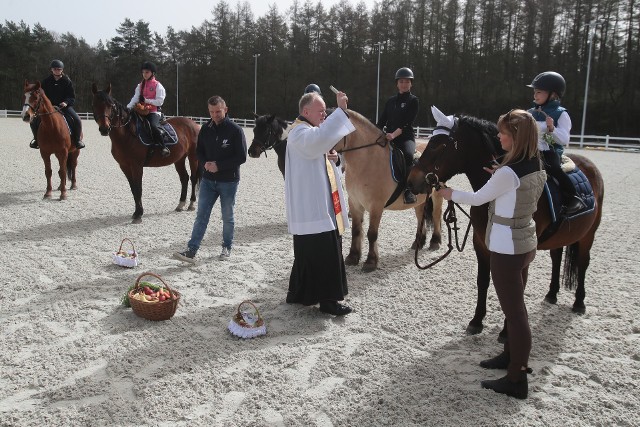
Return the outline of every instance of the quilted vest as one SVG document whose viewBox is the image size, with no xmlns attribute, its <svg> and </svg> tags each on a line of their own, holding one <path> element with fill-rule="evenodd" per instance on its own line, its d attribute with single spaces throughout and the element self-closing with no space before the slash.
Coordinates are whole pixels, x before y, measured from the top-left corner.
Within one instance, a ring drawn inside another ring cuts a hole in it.
<svg viewBox="0 0 640 427">
<path fill-rule="evenodd" d="M 142 82 L 143 87 L 141 95 L 146 99 L 156 99 L 156 90 L 158 82 L 155 78 L 156 77 L 152 77 L 146 81 Z M 147 109 L 151 112 L 158 112 L 158 107 L 154 105 L 147 103 Z"/>
<path fill-rule="evenodd" d="M 489 207 L 489 220 L 487 226 L 485 238 L 485 243 L 489 248 L 489 239 L 491 234 L 491 230 L 494 223 L 509 226 L 511 230 L 511 237 L 513 241 L 514 249 L 514 254 L 523 254 L 529 252 L 537 247 L 536 225 L 532 217 L 537 208 L 538 200 L 542 192 L 547 176 L 545 171 L 537 171 L 524 176 L 520 178 L 520 185 L 516 190 L 516 198 L 513 218 L 505 218 L 495 214 L 495 201 L 490 202 Z"/>
</svg>

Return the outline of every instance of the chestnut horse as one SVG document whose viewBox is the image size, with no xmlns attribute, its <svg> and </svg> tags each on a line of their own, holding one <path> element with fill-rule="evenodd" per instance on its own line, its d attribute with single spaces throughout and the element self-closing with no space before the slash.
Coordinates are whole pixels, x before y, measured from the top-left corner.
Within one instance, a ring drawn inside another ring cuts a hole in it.
<svg viewBox="0 0 640 427">
<path fill-rule="evenodd" d="M 369 212 L 369 228 L 367 232 L 369 251 L 362 268 L 365 273 L 377 269 L 379 259 L 377 242 L 378 232 L 383 210 L 401 210 L 414 208 L 418 222 L 418 227 L 412 248 L 422 248 L 426 242 L 426 227 L 419 228 L 422 222 L 433 224 L 433 231 L 429 249 L 434 250 L 439 248 L 441 241 L 442 198 L 429 199 L 427 211 L 432 215 L 425 216 L 424 205 L 428 198 L 422 194 L 414 204 L 404 204 L 402 194 L 386 207 L 387 202 L 397 188 L 397 183 L 391 176 L 391 148 L 383 132 L 367 119 L 357 112 L 349 110 L 349 118 L 357 129 L 334 147 L 341 154 L 345 164 L 345 185 L 348 195 L 349 211 L 352 221 L 352 240 L 349 254 L 344 261 L 348 265 L 357 265 L 362 257 L 363 224 L 364 212 Z M 249 157 L 257 158 L 273 147 L 278 157 L 278 165 L 284 177 L 284 161 L 287 142 L 286 135 L 287 122 L 271 114 L 257 117 L 254 129 L 254 138 L 248 150 Z M 424 149 L 425 143 L 419 143 L 417 148 L 420 152 Z"/>
<path fill-rule="evenodd" d="M 92 86 L 94 119 L 98 124 L 101 135 L 110 137 L 112 144 L 111 153 L 128 180 L 135 203 L 135 210 L 132 216 L 134 223 L 140 223 L 143 214 L 142 197 L 142 187 L 143 167 L 160 167 L 174 164 L 180 178 L 181 186 L 180 201 L 175 211 L 183 211 L 186 204 L 186 198 L 189 180 L 192 186 L 191 197 L 188 210 L 195 210 L 196 192 L 196 186 L 201 174 L 196 153 L 197 138 L 201 126 L 189 119 L 181 117 L 175 117 L 167 120 L 174 128 L 178 137 L 178 143 L 170 147 L 170 157 L 161 157 L 159 151 L 150 157 L 148 148 L 139 142 L 136 130 L 136 120 L 141 119 L 111 96 L 111 84 L 103 91 L 98 91 L 95 82 Z M 186 170 L 185 159 L 189 160 L 191 178 Z"/>
<path fill-rule="evenodd" d="M 594 209 L 553 224 L 548 199 L 544 193 L 539 200 L 537 210 L 534 215 L 539 250 L 550 250 L 552 265 L 550 288 L 545 298 L 549 303 L 556 303 L 559 290 L 560 272 L 563 250 L 566 245 L 564 283 L 569 290 L 577 283 L 573 312 L 584 313 L 585 274 L 590 261 L 590 250 L 601 219 L 604 187 L 601 173 L 591 161 L 581 155 L 569 154 L 571 159 L 587 178 L 593 190 L 595 202 Z M 484 171 L 482 167 L 490 167 L 495 157 L 504 154 L 497 136 L 497 125 L 484 120 L 463 116 L 458 118 L 454 128 L 439 127 L 445 131 L 440 134 L 432 136 L 417 165 L 412 168 L 408 180 L 408 185 L 414 193 L 429 194 L 434 184 L 447 181 L 457 174 L 465 174 L 475 192 L 490 179 L 490 174 Z M 482 322 L 486 314 L 486 301 L 490 278 L 489 252 L 485 244 L 485 235 L 488 219 L 488 208 L 486 204 L 469 209 L 473 228 L 473 242 L 478 264 L 477 282 L 478 294 L 475 315 L 467 327 L 467 332 L 475 335 L 483 330 Z"/>
<path fill-rule="evenodd" d="M 59 161 L 60 195 L 60 200 L 65 200 L 67 196 L 66 182 L 67 176 L 71 182 L 71 189 L 77 189 L 76 180 L 76 170 L 79 151 L 71 142 L 70 130 L 61 111 L 52 105 L 51 101 L 46 96 L 39 81 L 31 84 L 25 79 L 24 86 L 25 98 L 21 115 L 24 122 L 29 122 L 38 116 L 41 121 L 37 134 L 37 139 L 40 153 L 45 165 L 45 174 L 47 181 L 47 186 L 44 198 L 52 198 L 52 170 L 50 157 L 53 153 Z"/>
</svg>

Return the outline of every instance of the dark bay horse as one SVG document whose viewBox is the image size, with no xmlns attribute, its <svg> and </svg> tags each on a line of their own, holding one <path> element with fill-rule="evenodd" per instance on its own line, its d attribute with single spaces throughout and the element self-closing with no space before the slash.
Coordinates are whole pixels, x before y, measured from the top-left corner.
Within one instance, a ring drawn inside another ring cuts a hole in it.
<svg viewBox="0 0 640 427">
<path fill-rule="evenodd" d="M 285 168 L 285 155 L 287 143 L 286 133 L 285 131 L 288 126 L 287 121 L 270 114 L 261 116 L 255 115 L 255 123 L 253 131 L 254 136 L 248 150 L 248 155 L 252 158 L 258 158 L 264 153 L 266 158 L 268 150 L 273 149 L 276 153 L 278 161 L 278 167 L 284 178 Z"/>
<path fill-rule="evenodd" d="M 143 167 L 160 167 L 174 164 L 180 178 L 181 186 L 180 201 L 175 211 L 183 211 L 186 204 L 186 196 L 190 178 L 192 187 L 190 203 L 188 207 L 190 211 L 195 209 L 196 193 L 196 185 L 200 177 L 196 148 L 200 125 L 189 119 L 181 117 L 175 117 L 167 120 L 175 130 L 178 137 L 178 143 L 170 147 L 171 156 L 163 157 L 157 152 L 150 157 L 148 148 L 139 142 L 136 132 L 136 118 L 134 113 L 130 111 L 123 105 L 111 97 L 111 84 L 103 91 L 99 91 L 95 83 L 92 85 L 93 97 L 93 109 L 94 119 L 98 124 L 101 135 L 110 137 L 112 143 L 111 152 L 128 180 L 135 203 L 135 210 L 132 216 L 134 223 L 140 223 L 143 214 L 142 197 L 142 187 Z M 189 160 L 191 178 L 186 170 L 185 159 Z"/>
<path fill-rule="evenodd" d="M 544 233 L 552 224 L 549 201 L 544 193 L 539 200 L 537 210 L 534 215 L 539 250 L 550 250 L 552 269 L 550 288 L 544 300 L 556 304 L 559 290 L 560 272 L 563 250 L 566 246 L 564 281 L 566 287 L 570 289 L 577 284 L 573 312 L 585 313 L 585 290 L 584 286 L 585 276 L 590 260 L 590 252 L 596 232 L 601 221 L 604 185 L 601 173 L 591 161 L 581 155 L 569 154 L 570 158 L 589 180 L 595 196 L 595 207 L 591 212 L 563 220 L 552 234 Z M 482 167 L 490 167 L 494 158 L 504 152 L 500 145 L 495 124 L 471 117 L 458 117 L 456 126 L 443 133 L 432 136 L 417 165 L 413 167 L 408 179 L 410 188 L 417 193 L 431 193 L 433 183 L 446 182 L 456 174 L 466 175 L 474 191 L 479 190 L 491 177 Z M 470 208 L 471 222 L 473 226 L 473 242 L 478 264 L 477 282 L 478 296 L 475 315 L 467 327 L 467 332 L 474 335 L 483 330 L 482 322 L 486 314 L 486 301 L 490 278 L 489 252 L 485 244 L 485 235 L 488 218 L 488 208 L 487 204 Z"/>
<path fill-rule="evenodd" d="M 429 248 L 433 250 L 440 248 L 441 238 L 442 199 L 438 196 L 434 202 L 425 195 L 419 196 L 416 204 L 404 204 L 402 196 L 386 207 L 387 202 L 398 186 L 391 174 L 391 148 L 387 141 L 383 132 L 367 119 L 357 112 L 349 110 L 350 119 L 356 128 L 354 132 L 343 139 L 335 148 L 342 156 L 345 163 L 345 185 L 348 196 L 349 210 L 352 220 L 352 240 L 349 254 L 344 261 L 348 265 L 358 265 L 362 255 L 363 227 L 364 212 L 369 212 L 369 228 L 367 232 L 369 251 L 363 266 L 363 272 L 376 270 L 379 259 L 377 242 L 379 226 L 381 221 L 383 210 L 401 210 L 414 208 L 418 223 L 418 229 L 412 248 L 422 248 L 426 242 L 426 227 L 419 228 L 423 221 L 433 225 L 433 232 Z M 286 147 L 286 135 L 287 122 L 272 115 L 265 115 L 257 118 L 254 130 L 254 138 L 248 150 L 249 156 L 256 158 L 273 147 L 278 157 L 278 164 L 283 176 Z M 430 208 L 426 218 L 424 204 L 429 199 Z M 423 151 L 425 143 L 418 144 L 418 150 Z"/>
<path fill-rule="evenodd" d="M 24 122 L 29 122 L 36 117 L 40 117 L 41 122 L 38 128 L 37 137 L 40 153 L 45 165 L 45 174 L 47 182 L 47 186 L 44 198 L 52 198 L 52 178 L 51 155 L 55 155 L 59 163 L 60 193 L 60 200 L 65 200 L 67 196 L 66 182 L 67 176 L 71 182 L 70 189 L 77 189 L 76 177 L 77 160 L 80 152 L 71 142 L 70 130 L 61 111 L 50 102 L 43 90 L 40 82 L 30 83 L 25 79 L 24 86 L 25 99 L 21 116 Z"/>
</svg>

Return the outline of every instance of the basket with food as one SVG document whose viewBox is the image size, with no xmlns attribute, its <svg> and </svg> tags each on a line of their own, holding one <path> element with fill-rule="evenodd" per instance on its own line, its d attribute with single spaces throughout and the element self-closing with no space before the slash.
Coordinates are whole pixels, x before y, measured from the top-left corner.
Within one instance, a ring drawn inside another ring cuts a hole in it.
<svg viewBox="0 0 640 427">
<path fill-rule="evenodd" d="M 150 320 L 157 321 L 170 319 L 175 313 L 181 296 L 179 292 L 170 288 L 168 284 L 157 274 L 150 272 L 145 272 L 138 277 L 134 285 L 131 286 L 122 300 L 123 305 L 131 307 L 137 316 Z M 158 280 L 161 284 L 141 280 L 145 276 L 150 276 Z"/>
<path fill-rule="evenodd" d="M 238 306 L 235 314 L 229 322 L 228 327 L 229 331 L 234 335 L 241 338 L 251 338 L 266 334 L 266 325 L 257 307 L 250 301 L 247 300 L 240 303 Z"/>
<path fill-rule="evenodd" d="M 130 268 L 136 267 L 139 263 L 139 257 L 134 245 L 132 241 L 128 238 L 124 238 L 121 243 L 119 249 L 115 252 L 112 253 L 113 263 L 120 266 Z M 123 249 L 124 242 L 129 242 L 131 246 L 131 249 Z"/>
</svg>

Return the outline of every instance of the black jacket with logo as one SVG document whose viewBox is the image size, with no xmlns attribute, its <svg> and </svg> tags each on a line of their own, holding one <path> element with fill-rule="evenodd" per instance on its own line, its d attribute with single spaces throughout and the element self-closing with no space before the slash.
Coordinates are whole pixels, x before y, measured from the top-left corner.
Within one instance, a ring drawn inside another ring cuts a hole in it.
<svg viewBox="0 0 640 427">
<path fill-rule="evenodd" d="M 203 178 L 215 181 L 228 182 L 235 182 L 240 180 L 240 165 L 246 162 L 247 148 L 244 132 L 241 127 L 234 123 L 226 116 L 225 119 L 217 126 L 213 120 L 209 120 L 201 129 L 198 136 L 197 147 L 197 155 L 200 163 L 200 167 L 204 168 L 204 164 L 209 161 L 215 161 L 219 172 L 211 173 L 203 169 Z"/>
<path fill-rule="evenodd" d="M 386 102 L 385 107 L 377 122 L 377 127 L 389 133 L 393 132 L 398 128 L 402 129 L 402 133 L 393 140 L 398 141 L 414 140 L 415 136 L 413 128 L 413 123 L 418 113 L 419 107 L 419 99 L 409 91 L 405 93 L 398 93 L 390 98 Z"/>
</svg>

